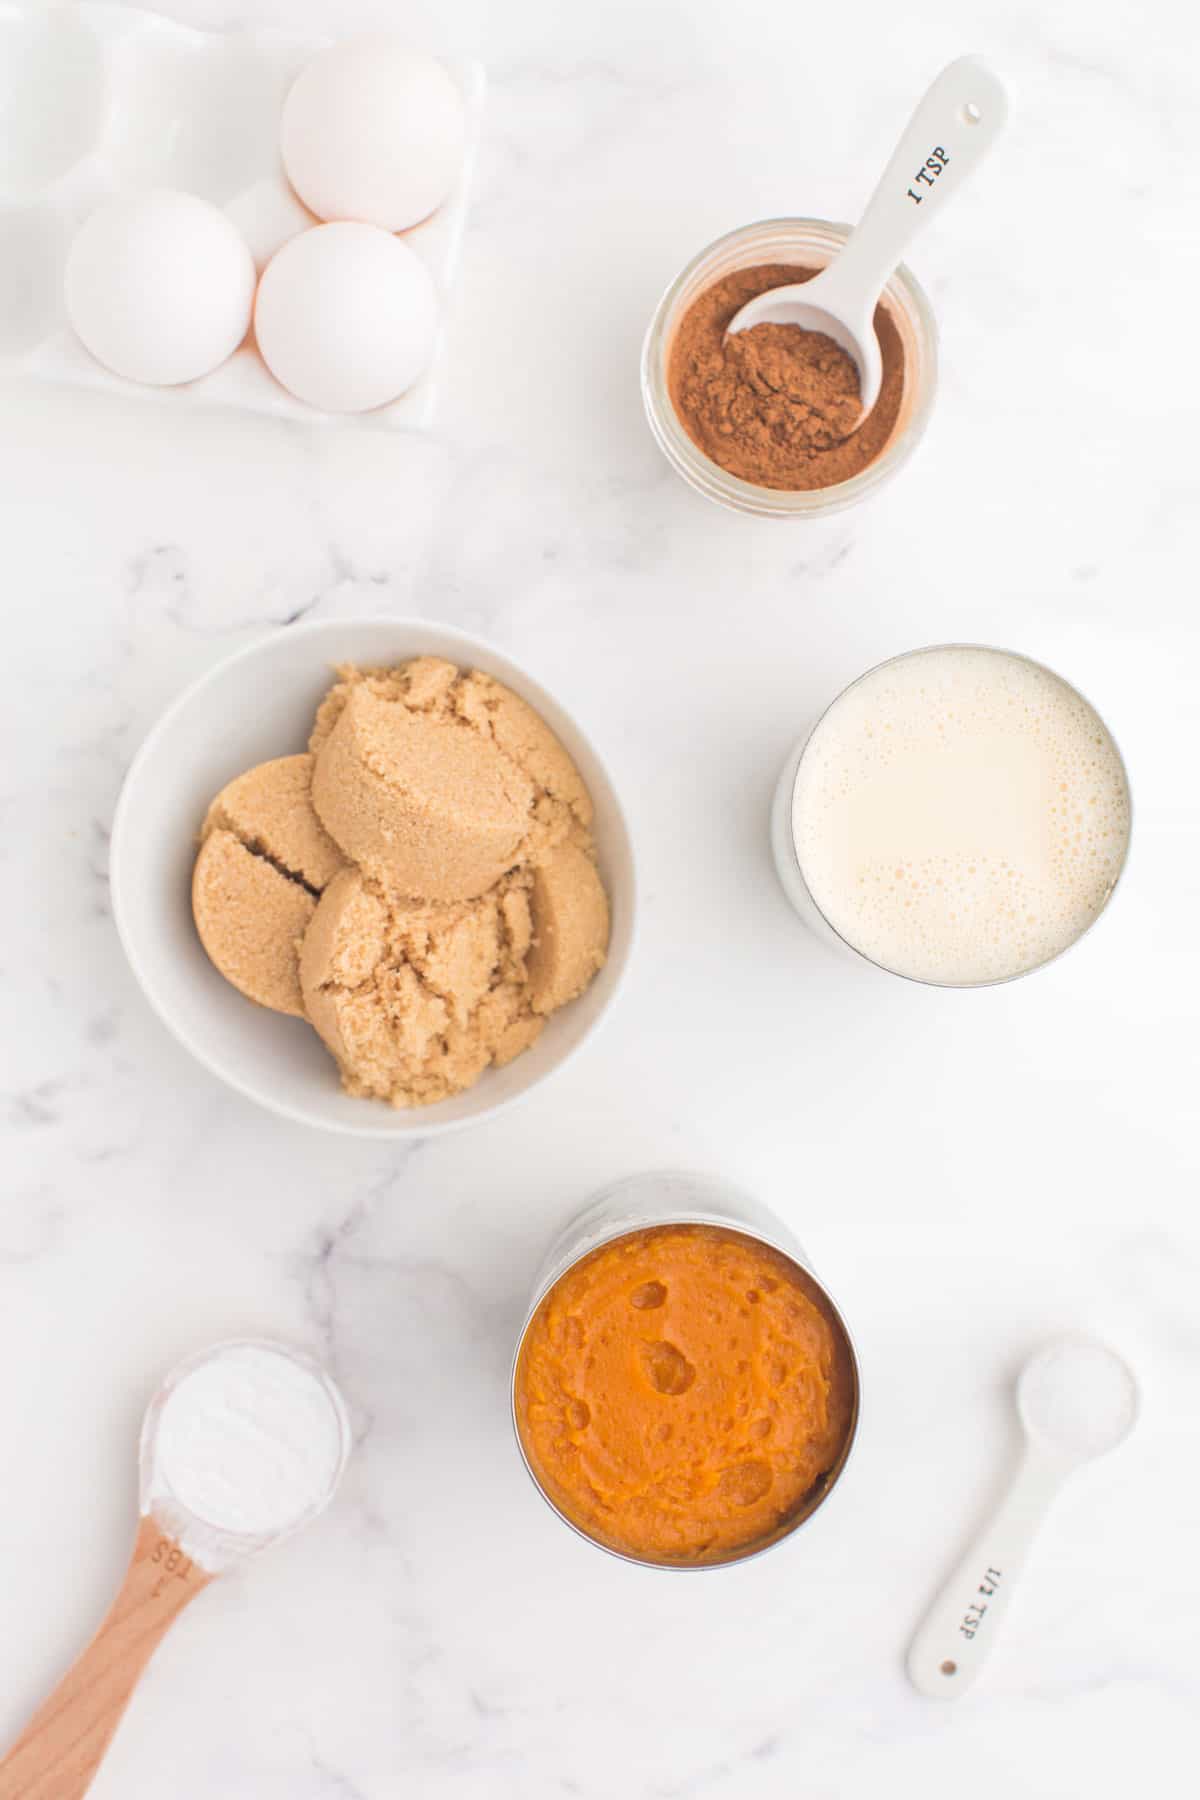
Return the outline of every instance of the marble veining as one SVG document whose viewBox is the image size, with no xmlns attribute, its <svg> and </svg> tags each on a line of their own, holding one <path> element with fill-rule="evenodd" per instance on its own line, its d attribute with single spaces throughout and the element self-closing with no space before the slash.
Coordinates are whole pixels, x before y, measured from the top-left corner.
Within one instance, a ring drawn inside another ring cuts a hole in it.
<svg viewBox="0 0 1200 1800">
<path fill-rule="evenodd" d="M 0 419 L 8 673 L 0 766 L 0 1125 L 6 1150 L 0 1220 L 0 1740 L 8 1740 L 93 1627 L 117 1583 L 131 1537 L 139 1415 L 168 1365 L 223 1333 L 270 1332 L 323 1355 L 349 1398 L 358 1446 L 336 1507 L 309 1532 L 211 1588 L 157 1657 L 94 1787 L 97 1800 L 380 1800 L 792 1800 L 918 1793 L 940 1800 L 1118 1800 L 1190 1768 L 1200 1681 L 1200 1571 L 1191 1552 L 1200 1457 L 1196 1085 L 1199 879 L 1194 763 L 1200 492 L 1194 328 L 1200 177 L 1190 140 L 1200 23 L 1174 0 L 1146 16 L 1085 4 L 800 10 L 769 0 L 564 7 L 549 0 L 165 1 L 188 24 L 346 30 L 398 20 L 430 44 L 487 61 L 491 91 L 436 430 L 412 438 L 196 413 L 12 383 Z M 397 1149 L 310 1134 L 247 1106 L 191 1062 L 147 1009 L 117 946 L 107 897 L 107 836 L 123 773 L 150 723 L 182 687 L 233 649 L 297 620 L 416 611 L 492 638 L 560 696 L 600 744 L 628 805 L 642 866 L 642 937 L 623 997 L 594 1045 L 530 1102 L 477 1131 Z M 532 1489 L 510 1442 L 509 1357 L 546 1239 L 603 1182 L 655 1163 L 707 1168 L 739 1181 L 788 1218 L 848 1314 L 864 1358 L 864 1430 L 838 1499 L 778 1553 L 744 1567 L 676 1581 L 613 1563 L 565 1533 Z M 1058 667 L 1096 703 L 1126 752 L 1136 801 L 1133 858 L 1116 905 L 1086 945 L 1030 981 L 981 994 L 928 993 L 840 963 L 802 930 L 775 887 L 766 844 L 767 797 L 792 740 L 845 682 L 888 654 L 954 637 L 1012 646 Z M 1014 90 L 1010 135 L 911 260 L 940 317 L 943 383 L 928 437 L 911 466 L 864 510 L 810 526 L 731 518 L 689 494 L 660 459 L 641 418 L 636 356 L 655 299 L 683 261 L 721 230 L 780 211 L 852 218 L 919 91 L 943 61 L 971 48 L 993 55 Z M 1074 1327 L 1112 1336 L 1139 1368 L 1146 1413 L 1130 1445 L 1063 1493 L 988 1673 L 962 1708 L 933 1708 L 908 1689 L 901 1656 L 930 1593 L 1001 1482 L 1017 1441 L 1006 1384 L 1038 1340 Z"/>
</svg>

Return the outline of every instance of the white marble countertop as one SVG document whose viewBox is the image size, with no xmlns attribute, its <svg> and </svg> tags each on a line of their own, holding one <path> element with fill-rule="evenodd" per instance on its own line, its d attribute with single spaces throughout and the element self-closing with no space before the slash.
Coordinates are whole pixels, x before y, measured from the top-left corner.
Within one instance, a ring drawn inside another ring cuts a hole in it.
<svg viewBox="0 0 1200 1800">
<path fill-rule="evenodd" d="M 493 86 L 438 432 L 411 441 L 9 386 L 0 423 L 9 685 L 1 775 L 4 1200 L 0 1210 L 0 1741 L 10 1738 L 96 1622 L 123 1569 L 134 1516 L 136 1426 L 157 1378 L 177 1357 L 230 1332 L 283 1334 L 320 1351 L 346 1389 L 361 1438 L 342 1495 L 317 1527 L 204 1594 L 157 1657 L 93 1789 L 98 1800 L 550 1800 L 813 1800 L 881 1792 L 979 1800 L 1120 1797 L 1192 1762 L 1200 1662 L 1197 1136 L 1196 564 L 1200 557 L 1194 328 L 1200 186 L 1192 136 L 1200 23 L 1182 3 L 1154 8 L 1153 25 L 1086 0 L 914 11 L 872 0 L 809 12 L 779 0 L 350 4 L 173 0 L 189 23 L 352 27 L 404 17 L 418 38 L 485 57 Z M 307 1133 L 252 1108 L 195 1066 L 149 1013 L 123 960 L 108 911 L 105 838 L 123 771 L 150 721 L 185 683 L 236 646 L 297 618 L 415 610 L 493 638 L 556 691 L 600 744 L 630 807 L 644 881 L 640 947 L 622 1000 L 597 1042 L 530 1103 L 475 1131 L 401 1150 Z M 745 1567 L 679 1582 L 613 1563 L 564 1532 L 533 1492 L 513 1453 L 504 1392 L 513 1337 L 544 1240 L 600 1183 L 663 1162 L 727 1174 L 786 1216 L 845 1305 L 865 1359 L 862 1444 L 837 1500 L 782 1550 Z M 1138 806 L 1134 861 L 1113 910 L 1084 947 L 1032 980 L 972 995 L 930 991 L 842 965 L 798 925 L 769 872 L 764 810 L 788 743 L 836 688 L 883 655 L 952 637 L 1008 644 L 1056 665 L 1096 701 L 1125 748 Z M 651 306 L 682 260 L 725 228 L 779 211 L 853 216 L 914 98 L 941 62 L 968 48 L 992 54 L 1014 90 L 1010 135 L 912 260 L 940 315 L 945 375 L 931 431 L 914 464 L 866 509 L 815 526 L 733 518 L 691 495 L 661 461 L 640 415 L 636 354 Z M 1017 1437 L 1006 1384 L 1027 1349 L 1063 1327 L 1107 1334 L 1137 1362 L 1146 1402 L 1136 1439 L 1064 1494 L 980 1688 L 953 1709 L 914 1696 L 901 1657 L 929 1594 L 1008 1468 Z"/>
</svg>

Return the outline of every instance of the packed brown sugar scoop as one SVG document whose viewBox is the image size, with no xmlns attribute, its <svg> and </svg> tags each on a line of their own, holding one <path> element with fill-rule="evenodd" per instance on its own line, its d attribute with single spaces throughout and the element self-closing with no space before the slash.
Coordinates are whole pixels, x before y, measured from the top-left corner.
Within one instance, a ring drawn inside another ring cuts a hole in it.
<svg viewBox="0 0 1200 1800">
<path fill-rule="evenodd" d="M 940 73 L 915 110 L 856 229 L 830 264 L 821 270 L 774 263 L 732 271 L 701 292 L 683 316 L 671 348 L 667 378 L 673 407 L 685 430 L 706 456 L 730 473 L 760 487 L 801 490 L 831 487 L 862 473 L 886 448 L 899 417 L 904 385 L 904 354 L 899 334 L 880 295 L 918 232 L 940 211 L 993 142 L 1008 114 L 1004 88 L 992 70 L 977 56 L 955 60 Z"/>
<path fill-rule="evenodd" d="M 261 764 L 221 790 L 206 815 L 193 878 L 193 907 L 198 933 L 213 964 L 248 1000 L 308 1020 L 337 1060 L 347 1090 L 401 1107 L 435 1102 L 471 1086 L 489 1066 L 502 1066 L 536 1042 L 548 1015 L 581 995 L 606 960 L 609 904 L 595 864 L 591 798 L 570 757 L 540 717 L 520 698 L 488 676 L 423 657 L 389 670 L 343 667 L 317 713 L 308 753 Z"/>
</svg>

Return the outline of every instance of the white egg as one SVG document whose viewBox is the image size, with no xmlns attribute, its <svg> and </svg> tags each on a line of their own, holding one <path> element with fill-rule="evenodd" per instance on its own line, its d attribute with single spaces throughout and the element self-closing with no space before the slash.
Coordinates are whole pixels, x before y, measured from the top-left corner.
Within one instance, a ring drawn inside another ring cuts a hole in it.
<svg viewBox="0 0 1200 1800">
<path fill-rule="evenodd" d="M 392 231 L 407 229 L 432 213 L 445 200 L 460 170 L 464 144 L 464 110 L 460 92 L 440 63 L 383 35 L 348 41 L 318 54 L 301 72 L 285 100 L 281 126 L 281 150 L 288 177 L 303 202 L 322 220 L 358 220 Z"/>
<path fill-rule="evenodd" d="M 72 326 L 90 353 L 110 370 L 129 379 L 151 385 L 174 385 L 204 376 L 227 359 L 246 336 L 252 311 L 256 274 L 249 248 L 227 217 L 212 204 L 186 193 L 160 188 L 118 197 L 94 211 L 77 233 L 68 256 L 64 280 L 65 307 Z"/>
<path fill-rule="evenodd" d="M 295 396 L 322 410 L 348 413 L 370 410 L 399 396 L 416 381 L 431 359 L 439 313 L 433 282 L 425 265 L 401 240 L 371 225 L 340 221 L 300 233 L 279 249 L 261 276 L 255 308 L 255 328 L 259 351 L 275 378 Z"/>
</svg>

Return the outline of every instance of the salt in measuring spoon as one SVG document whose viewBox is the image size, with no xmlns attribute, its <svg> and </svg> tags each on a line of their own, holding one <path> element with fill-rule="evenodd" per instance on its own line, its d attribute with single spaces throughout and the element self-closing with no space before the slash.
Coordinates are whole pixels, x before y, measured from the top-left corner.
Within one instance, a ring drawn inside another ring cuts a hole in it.
<svg viewBox="0 0 1200 1800">
<path fill-rule="evenodd" d="M 859 373 L 862 423 L 879 398 L 883 362 L 873 323 L 874 310 L 883 288 L 919 231 L 939 213 L 989 149 L 1007 119 L 1007 96 L 999 78 L 981 58 L 966 55 L 947 66 L 935 80 L 916 109 L 858 225 L 832 263 L 808 281 L 772 288 L 747 302 L 732 318 L 726 332 L 737 333 L 763 323 L 794 325 L 829 336 L 855 361 Z"/>
<path fill-rule="evenodd" d="M 1035 1535 L 1064 1481 L 1081 1465 L 1117 1447 L 1133 1429 L 1139 1410 L 1139 1392 L 1133 1373 L 1115 1351 L 1096 1340 L 1072 1337 L 1053 1342 L 1029 1358 L 1018 1381 L 1017 1405 L 1026 1440 L 1023 1458 L 1009 1489 L 940 1592 L 911 1644 L 906 1665 L 913 1685 L 927 1698 L 952 1699 L 964 1693 L 974 1682 L 995 1643 L 1018 1576 Z"/>
<path fill-rule="evenodd" d="M 140 1447 L 140 1523 L 125 1580 L 99 1631 L 0 1763 L 0 1800 L 78 1800 L 89 1788 L 138 1680 L 158 1643 L 186 1605 L 220 1573 L 317 1517 L 334 1495 L 348 1456 L 352 1436 L 346 1409 L 335 1384 L 319 1365 L 293 1348 L 249 1338 L 221 1344 L 182 1363 L 173 1371 L 147 1410 Z"/>
</svg>

